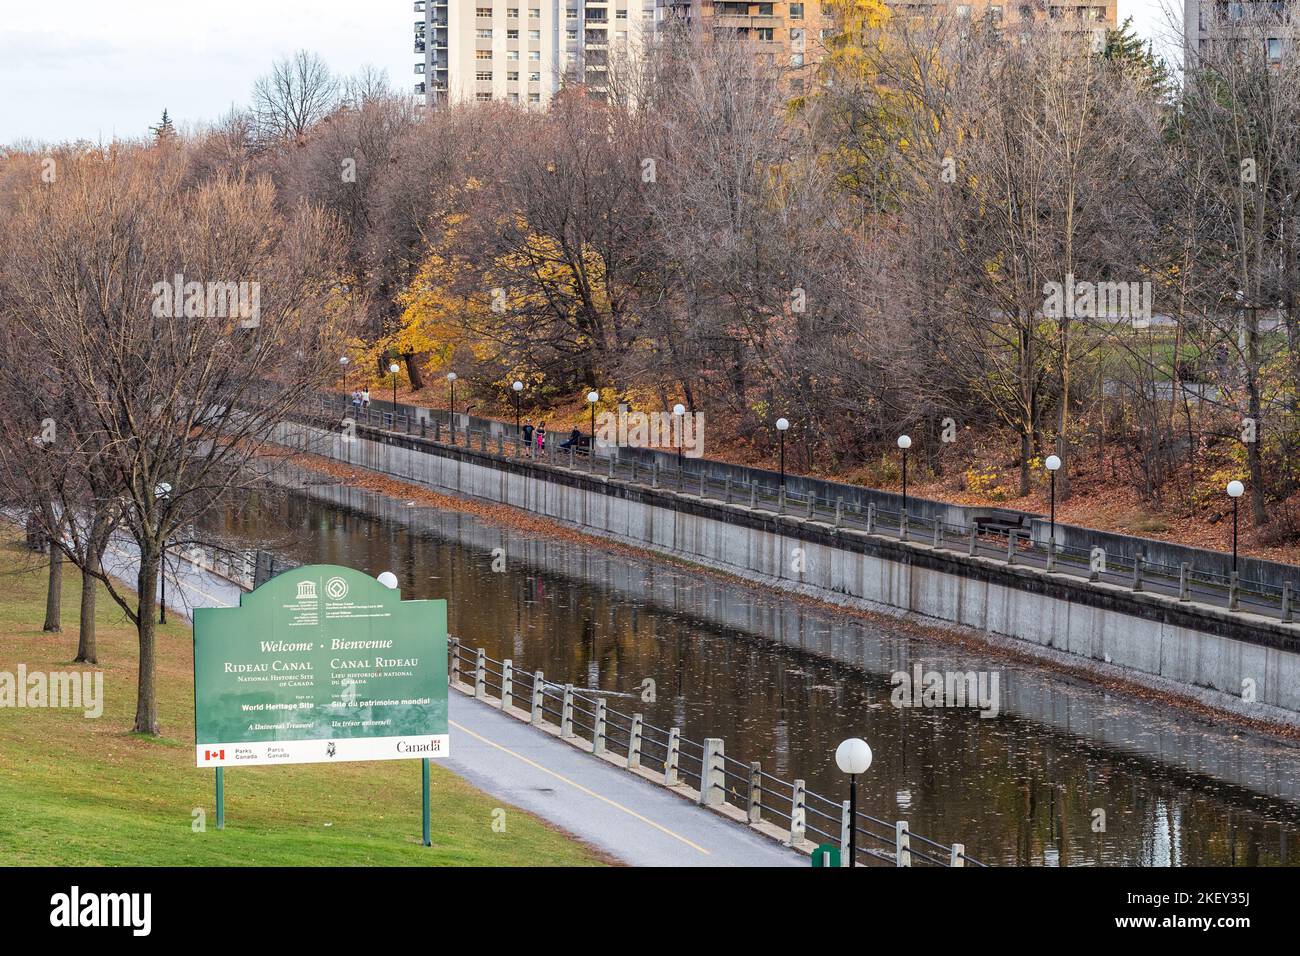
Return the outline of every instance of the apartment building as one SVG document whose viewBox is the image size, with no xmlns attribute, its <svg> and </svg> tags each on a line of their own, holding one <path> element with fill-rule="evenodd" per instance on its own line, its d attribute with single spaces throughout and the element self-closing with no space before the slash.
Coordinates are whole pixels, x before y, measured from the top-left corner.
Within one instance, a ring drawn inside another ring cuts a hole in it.
<svg viewBox="0 0 1300 956">
<path fill-rule="evenodd" d="M 752 41 L 757 54 L 765 64 L 786 71 L 796 89 L 803 84 L 812 66 L 820 61 L 825 52 L 824 42 L 835 34 L 835 18 L 831 5 L 816 0 L 756 2 L 745 0 L 664 0 L 668 16 L 660 16 L 661 25 L 671 17 L 690 29 L 706 31 L 715 35 L 724 31 Z"/>
<path fill-rule="evenodd" d="M 1086 38 L 1095 50 L 1103 50 L 1107 31 L 1117 29 L 1117 0 L 1103 0 L 1083 3 L 1078 0 L 1034 0 L 1030 2 L 996 3 L 973 1 L 968 3 L 890 3 L 891 9 L 912 11 L 943 10 L 960 17 L 987 18 L 1009 39 L 1025 42 L 1030 36 L 1021 29 L 1024 24 L 1048 22 L 1066 33 Z"/>
<path fill-rule="evenodd" d="M 415 93 L 429 106 L 468 101 L 503 101 L 544 108 L 565 83 L 583 83 L 591 96 L 605 95 L 610 67 L 619 57 L 636 57 L 675 23 L 711 36 L 726 31 L 748 39 L 766 64 L 781 70 L 793 93 L 805 89 L 837 28 L 834 4 L 809 0 L 414 0 Z M 972 18 L 990 18 L 1011 37 L 1020 23 L 1048 20 L 1089 36 L 1098 47 L 1117 22 L 1117 0 L 1092 0 L 1088 3 L 1033 0 L 1028 3 L 952 2 L 887 2 L 896 15 L 923 17 L 943 13 Z M 1239 6 L 1208 0 L 1187 0 L 1189 11 L 1196 2 L 1209 6 Z"/>
<path fill-rule="evenodd" d="M 1254 2 L 1228 2 L 1224 0 L 1184 0 L 1184 19 L 1185 63 L 1193 66 L 1198 55 L 1208 55 L 1215 44 L 1228 44 L 1238 48 L 1245 44 L 1258 44 L 1272 62 L 1280 62 L 1285 44 L 1295 42 L 1296 26 L 1289 12 L 1289 4 L 1280 0 L 1258 0 Z"/>
<path fill-rule="evenodd" d="M 470 101 L 503 101 L 544 108 L 566 82 L 583 82 L 592 96 L 605 94 L 609 68 L 619 57 L 635 57 L 656 28 L 656 0 L 415 0 L 414 50 L 417 55 L 415 91 L 428 106 Z"/>
<path fill-rule="evenodd" d="M 748 2 L 744 0 L 663 0 L 670 16 L 691 27 L 709 32 L 732 31 L 753 41 L 757 51 L 768 64 L 782 68 L 796 92 L 811 79 L 811 69 L 825 55 L 827 42 L 838 33 L 838 16 L 833 3 L 811 2 Z M 1117 0 L 1060 0 L 1033 0 L 1027 3 L 996 3 L 985 0 L 958 3 L 942 0 L 884 0 L 894 16 L 927 17 L 945 15 L 967 18 L 987 18 L 1010 39 L 1019 36 L 1021 24 L 1049 21 L 1070 32 L 1086 36 L 1097 49 L 1104 44 L 1106 31 L 1117 26 Z"/>
</svg>

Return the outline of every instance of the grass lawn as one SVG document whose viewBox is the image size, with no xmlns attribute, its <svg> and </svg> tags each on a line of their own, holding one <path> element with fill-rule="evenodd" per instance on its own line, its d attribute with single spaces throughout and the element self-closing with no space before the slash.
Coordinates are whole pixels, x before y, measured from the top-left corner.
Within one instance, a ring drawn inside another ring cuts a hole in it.
<svg viewBox="0 0 1300 956">
<path fill-rule="evenodd" d="M 106 595 L 101 593 L 98 636 L 99 667 L 104 671 L 104 714 L 89 720 L 78 710 L 0 707 L 0 865 L 597 865 L 604 861 L 597 852 L 523 811 L 506 807 L 504 832 L 493 832 L 493 810 L 503 805 L 434 763 L 431 768 L 433 848 L 420 846 L 420 766 L 418 760 L 227 769 L 225 831 L 215 830 L 214 771 L 194 767 L 192 641 L 188 624 L 170 622 L 159 630 L 158 691 L 164 737 L 153 739 L 129 733 L 134 714 L 137 652 L 134 629 Z M 79 574 L 65 567 L 62 635 L 42 633 L 47 574 L 8 526 L 0 525 L 0 670 L 15 674 L 21 662 L 30 671 L 81 670 L 71 662 L 77 647 Z M 206 831 L 194 833 L 195 810 L 206 813 Z"/>
</svg>

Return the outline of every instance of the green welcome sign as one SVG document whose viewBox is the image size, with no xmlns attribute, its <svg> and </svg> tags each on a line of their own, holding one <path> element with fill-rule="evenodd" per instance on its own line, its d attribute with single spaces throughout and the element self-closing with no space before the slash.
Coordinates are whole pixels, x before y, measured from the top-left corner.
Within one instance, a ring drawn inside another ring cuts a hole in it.
<svg viewBox="0 0 1300 956">
<path fill-rule="evenodd" d="M 399 592 L 358 571 L 339 566 L 313 565 L 286 572 L 241 598 L 239 608 L 201 608 L 194 611 L 195 740 L 197 766 L 264 766 L 269 764 L 448 757 L 447 601 L 402 601 Z"/>
</svg>

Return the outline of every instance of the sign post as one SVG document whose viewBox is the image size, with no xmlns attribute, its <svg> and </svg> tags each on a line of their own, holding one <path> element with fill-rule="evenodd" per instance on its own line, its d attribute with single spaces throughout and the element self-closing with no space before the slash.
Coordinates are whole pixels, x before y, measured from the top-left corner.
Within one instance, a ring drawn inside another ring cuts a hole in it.
<svg viewBox="0 0 1300 956">
<path fill-rule="evenodd" d="M 217 829 L 224 829 L 224 767 L 421 758 L 423 843 L 430 846 L 429 758 L 449 756 L 446 601 L 402 601 L 399 592 L 356 570 L 317 564 L 289 571 L 242 596 L 239 608 L 199 608 L 194 613 L 196 765 L 216 768 Z"/>
<path fill-rule="evenodd" d="M 431 846 L 430 803 L 430 767 L 428 758 L 423 758 L 422 763 L 422 841 L 424 846 Z"/>
</svg>

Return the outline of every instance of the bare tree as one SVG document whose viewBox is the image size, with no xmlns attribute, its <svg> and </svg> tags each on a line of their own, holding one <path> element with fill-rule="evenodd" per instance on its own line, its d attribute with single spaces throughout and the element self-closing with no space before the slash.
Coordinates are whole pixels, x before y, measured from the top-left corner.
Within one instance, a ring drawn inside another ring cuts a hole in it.
<svg viewBox="0 0 1300 956">
<path fill-rule="evenodd" d="M 155 688 L 157 585 L 164 549 L 183 537 L 180 530 L 231 492 L 252 482 L 248 462 L 266 442 L 271 430 L 306 392 L 323 386 L 335 373 L 344 330 L 335 278 L 340 247 L 335 223 L 321 213 L 302 208 L 280 216 L 271 184 L 230 178 L 187 186 L 188 158 L 182 153 L 117 149 L 66 163 L 56 182 L 20 197 L 5 233 L 4 317 L 54 369 L 67 400 L 58 405 L 56 421 L 69 438 L 56 449 L 91 449 L 118 503 L 121 524 L 139 552 L 135 593 L 124 592 L 102 568 L 86 565 L 81 571 L 100 580 L 137 628 L 140 653 L 135 731 L 156 735 L 160 724 Z"/>
<path fill-rule="evenodd" d="M 315 125 L 335 109 L 339 101 L 340 85 L 323 60 L 317 55 L 304 50 L 299 51 L 276 62 L 269 73 L 259 78 L 253 87 L 253 110 L 262 139 L 273 141 L 300 140 Z"/>
</svg>

